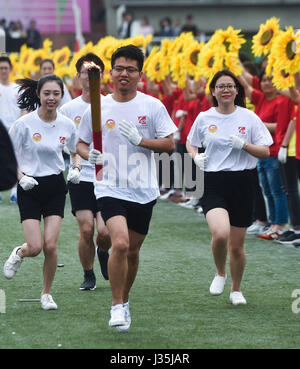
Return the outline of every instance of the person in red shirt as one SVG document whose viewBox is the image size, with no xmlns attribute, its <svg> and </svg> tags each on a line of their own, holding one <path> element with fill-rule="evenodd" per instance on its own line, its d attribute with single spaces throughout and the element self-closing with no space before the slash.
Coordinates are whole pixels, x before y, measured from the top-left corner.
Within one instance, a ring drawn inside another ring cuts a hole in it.
<svg viewBox="0 0 300 369">
<path fill-rule="evenodd" d="M 283 186 L 277 157 L 278 151 L 278 146 L 275 141 L 276 129 L 277 123 L 281 109 L 286 110 L 286 101 L 282 96 L 278 96 L 278 92 L 272 83 L 272 78 L 268 77 L 263 69 L 260 75 L 260 85 L 261 91 L 255 89 L 242 77 L 239 78 L 245 89 L 246 96 L 250 99 L 255 108 L 255 113 L 259 116 L 271 133 L 274 143 L 270 147 L 270 157 L 265 159 L 259 159 L 257 167 L 260 184 L 262 188 L 268 204 L 270 228 L 265 232 L 258 235 L 259 239 L 274 240 L 278 238 L 283 234 L 285 226 L 288 222 L 289 215 L 286 196 L 283 190 Z"/>
</svg>

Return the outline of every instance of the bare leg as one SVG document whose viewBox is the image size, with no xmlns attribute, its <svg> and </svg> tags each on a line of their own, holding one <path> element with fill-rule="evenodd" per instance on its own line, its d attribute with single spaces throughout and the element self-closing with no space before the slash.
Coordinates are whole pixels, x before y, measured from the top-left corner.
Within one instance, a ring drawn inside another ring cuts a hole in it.
<svg viewBox="0 0 300 369">
<path fill-rule="evenodd" d="M 112 246 L 110 256 L 108 260 L 108 267 L 109 279 L 111 287 L 112 293 L 112 305 L 123 304 L 123 297 L 128 267 L 127 257 L 129 248 L 129 235 L 127 225 L 126 218 L 118 215 L 108 219 L 107 223 L 107 227 L 111 238 Z"/>
<path fill-rule="evenodd" d="M 226 272 L 227 243 L 229 238 L 230 230 L 230 226 L 228 213 L 225 209 L 221 208 L 216 208 L 209 211 L 206 215 L 206 219 L 212 235 L 212 242 L 211 240 L 212 251 L 218 275 L 225 276 Z"/>
<path fill-rule="evenodd" d="M 246 232 L 246 228 L 236 227 L 231 226 L 230 236 L 229 241 L 230 269 L 232 281 L 232 286 L 231 291 L 240 291 L 240 286 L 242 279 L 246 263 L 246 256 L 244 248 L 244 240 Z"/>
<path fill-rule="evenodd" d="M 49 216 L 44 219 L 44 244 L 43 249 L 45 258 L 44 263 L 43 270 L 44 282 L 42 294 L 49 293 L 53 282 L 57 266 L 57 246 L 60 229 L 61 221 L 62 217 L 54 215 L 53 216 Z"/>
<path fill-rule="evenodd" d="M 139 263 L 139 255 L 140 249 L 144 240 L 145 240 L 146 235 L 143 235 L 136 232 L 132 230 L 129 230 L 129 241 L 130 243 L 129 250 L 127 258 L 128 266 L 127 276 L 123 295 L 123 301 L 124 303 L 128 301 L 129 297 L 129 293 L 132 286 L 135 280 L 137 274 Z"/>
<path fill-rule="evenodd" d="M 84 270 L 89 270 L 93 269 L 95 254 L 95 247 L 93 239 L 94 233 L 94 217 L 93 213 L 89 210 L 81 210 L 76 212 L 76 216 L 79 227 L 80 235 L 78 243 L 78 252 L 80 261 Z"/>
</svg>

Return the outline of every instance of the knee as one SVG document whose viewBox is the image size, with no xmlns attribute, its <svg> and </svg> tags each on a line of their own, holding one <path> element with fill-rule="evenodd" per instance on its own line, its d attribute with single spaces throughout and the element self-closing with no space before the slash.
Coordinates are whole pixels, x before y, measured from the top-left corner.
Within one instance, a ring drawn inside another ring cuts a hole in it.
<svg viewBox="0 0 300 369">
<path fill-rule="evenodd" d="M 128 238 L 124 237 L 119 237 L 114 241 L 113 246 L 113 250 L 119 254 L 120 255 L 127 255 L 129 250 L 129 242 Z"/>
<path fill-rule="evenodd" d="M 80 233 L 82 238 L 86 240 L 91 240 L 89 239 L 93 238 L 94 232 L 94 225 L 87 222 L 88 223 L 84 223 L 80 228 Z"/>
<path fill-rule="evenodd" d="M 102 229 L 98 233 L 96 242 L 98 247 L 99 247 L 104 251 L 108 251 L 111 245 L 111 241 L 109 233 L 106 227 Z"/>
<path fill-rule="evenodd" d="M 243 254 L 244 256 L 244 249 L 243 245 L 239 244 L 239 245 L 230 244 L 229 246 L 230 252 L 230 256 L 234 258 L 240 258 Z"/>
<path fill-rule="evenodd" d="M 43 249 L 45 257 L 46 256 L 50 256 L 57 255 L 57 243 L 55 242 L 47 241 L 49 242 L 45 242 L 44 245 Z"/>
<path fill-rule="evenodd" d="M 226 246 L 229 236 L 229 232 L 228 232 L 225 230 L 216 230 L 218 231 L 214 231 L 212 235 L 212 239 L 215 244 L 222 245 Z"/>
<path fill-rule="evenodd" d="M 27 246 L 28 254 L 26 251 L 26 255 L 32 257 L 38 256 L 40 253 L 42 249 L 42 245 L 38 243 L 31 243 L 27 242 Z"/>
</svg>

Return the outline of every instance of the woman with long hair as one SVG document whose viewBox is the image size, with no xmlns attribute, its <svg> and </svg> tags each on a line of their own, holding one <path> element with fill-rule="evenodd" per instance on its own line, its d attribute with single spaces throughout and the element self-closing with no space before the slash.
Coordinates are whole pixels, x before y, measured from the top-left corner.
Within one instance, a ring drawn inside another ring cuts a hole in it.
<svg viewBox="0 0 300 369">
<path fill-rule="evenodd" d="M 41 295 L 41 305 L 44 310 L 57 309 L 57 305 L 50 294 L 50 290 L 54 279 L 57 265 L 57 246 L 61 222 L 64 215 L 64 211 L 67 189 L 63 173 L 65 168 L 62 152 L 65 145 L 71 153 L 74 168 L 69 174 L 68 179 L 75 182 L 79 182 L 79 169 L 76 153 L 76 136 L 74 124 L 70 119 L 56 111 L 63 95 L 63 84 L 60 78 L 55 75 L 47 75 L 36 81 L 29 79 L 19 80 L 21 94 L 18 101 L 20 108 L 26 109 L 29 113 L 16 120 L 9 132 L 15 151 L 18 163 L 18 178 L 19 182 L 17 187 L 18 203 L 21 221 L 25 236 L 25 243 L 14 248 L 4 266 L 4 274 L 7 279 L 12 279 L 26 257 L 35 257 L 43 250 L 44 254 L 43 277 L 43 287 Z M 41 225 L 41 219 L 42 215 L 44 219 L 44 228 L 42 234 Z"/>
</svg>

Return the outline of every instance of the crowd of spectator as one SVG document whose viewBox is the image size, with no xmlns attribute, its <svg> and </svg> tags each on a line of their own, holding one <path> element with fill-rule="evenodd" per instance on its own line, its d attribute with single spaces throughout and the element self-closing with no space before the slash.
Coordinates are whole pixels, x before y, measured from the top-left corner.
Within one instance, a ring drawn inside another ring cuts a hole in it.
<svg viewBox="0 0 300 369">
<path fill-rule="evenodd" d="M 6 52 L 18 52 L 23 44 L 25 44 L 29 47 L 36 49 L 40 48 L 42 44 L 42 40 L 41 35 L 36 26 L 36 21 L 32 20 L 30 21 L 27 29 L 24 28 L 22 21 L 18 20 L 11 21 L 7 24 L 5 17 L 0 20 L 0 27 L 5 31 L 6 41 Z"/>
</svg>

